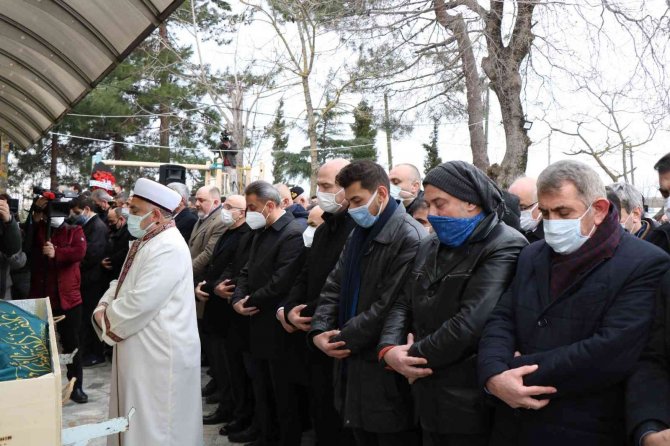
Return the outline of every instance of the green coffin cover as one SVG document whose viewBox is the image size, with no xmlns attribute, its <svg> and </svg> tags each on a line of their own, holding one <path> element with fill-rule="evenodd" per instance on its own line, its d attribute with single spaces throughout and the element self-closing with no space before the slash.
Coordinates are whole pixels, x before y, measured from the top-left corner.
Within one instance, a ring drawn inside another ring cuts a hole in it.
<svg viewBox="0 0 670 446">
<path fill-rule="evenodd" d="M 47 322 L 32 314 L 8 302 L 0 300 L 0 382 L 5 381 L 38 377 L 51 372 L 51 368 L 48 341 L 48 326 Z"/>
</svg>

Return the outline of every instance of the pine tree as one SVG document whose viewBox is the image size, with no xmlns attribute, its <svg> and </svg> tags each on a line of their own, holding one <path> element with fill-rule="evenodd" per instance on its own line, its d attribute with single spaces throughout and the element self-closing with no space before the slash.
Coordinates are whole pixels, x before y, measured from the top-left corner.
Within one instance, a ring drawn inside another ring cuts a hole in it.
<svg viewBox="0 0 670 446">
<path fill-rule="evenodd" d="M 283 112 L 284 102 L 282 98 L 279 103 L 273 122 L 268 130 L 268 134 L 273 138 L 272 155 L 274 160 L 272 173 L 275 183 L 284 183 L 288 181 L 287 174 L 289 160 L 287 155 L 286 149 L 288 146 L 288 136 L 286 133 L 286 125 Z"/>
<path fill-rule="evenodd" d="M 366 101 L 362 100 L 353 111 L 354 119 L 354 123 L 350 126 L 354 134 L 354 139 L 350 141 L 348 145 L 352 147 L 349 152 L 350 158 L 354 160 L 361 159 L 369 159 L 375 161 L 377 160 L 377 155 L 375 145 L 377 130 L 374 126 L 374 116 L 372 107 L 368 105 Z"/>
<path fill-rule="evenodd" d="M 431 138 L 430 143 L 422 145 L 426 152 L 426 156 L 424 162 L 424 172 L 426 173 L 443 162 L 439 156 L 438 147 L 439 119 L 437 118 L 432 119 L 434 122 L 432 134 Z"/>
</svg>

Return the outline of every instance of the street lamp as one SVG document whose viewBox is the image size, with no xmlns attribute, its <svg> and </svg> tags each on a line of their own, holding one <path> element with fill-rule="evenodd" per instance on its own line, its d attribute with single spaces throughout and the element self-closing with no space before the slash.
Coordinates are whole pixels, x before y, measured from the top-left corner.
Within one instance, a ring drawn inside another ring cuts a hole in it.
<svg viewBox="0 0 670 446">
<path fill-rule="evenodd" d="M 528 120 L 525 116 L 524 118 L 523 128 L 525 131 L 529 131 L 532 128 L 533 122 Z"/>
</svg>

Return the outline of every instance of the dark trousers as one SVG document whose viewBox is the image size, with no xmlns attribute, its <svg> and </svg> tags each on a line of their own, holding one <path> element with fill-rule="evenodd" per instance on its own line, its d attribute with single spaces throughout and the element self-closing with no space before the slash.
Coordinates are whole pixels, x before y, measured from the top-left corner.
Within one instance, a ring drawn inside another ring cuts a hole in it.
<svg viewBox="0 0 670 446">
<path fill-rule="evenodd" d="M 488 444 L 490 435 L 485 435 L 477 434 L 473 435 L 461 434 L 442 434 L 424 431 L 424 438 L 429 441 L 433 446 L 487 446 Z"/>
<path fill-rule="evenodd" d="M 334 405 L 333 374 L 333 360 L 324 356 L 324 358 L 310 358 L 310 362 L 308 366 L 310 378 L 309 380 L 310 404 L 311 412 L 316 438 L 316 446 L 343 446 L 352 444 L 351 434 L 347 431 L 348 435 L 344 433 L 342 420 Z"/>
<path fill-rule="evenodd" d="M 250 378 L 245 367 L 244 353 L 238 342 L 229 337 L 224 340 L 225 360 L 225 364 L 228 374 L 231 389 L 233 405 L 233 416 L 237 420 L 251 421 L 254 414 L 254 401 L 252 387 Z"/>
<path fill-rule="evenodd" d="M 58 334 L 63 351 L 66 354 L 72 353 L 75 349 L 79 348 L 79 338 L 82 322 L 82 304 L 66 311 L 54 310 L 54 316 L 59 316 L 64 315 L 66 318 L 56 324 L 56 330 Z M 81 361 L 81 352 L 79 351 L 73 358 L 72 364 L 67 364 L 67 376 L 68 380 L 76 378 L 75 387 L 82 388 L 83 384 L 83 375 Z"/>
<path fill-rule="evenodd" d="M 362 430 L 358 428 L 353 428 L 353 434 L 357 446 L 418 446 L 420 442 L 418 433 L 414 431 L 408 431 L 392 433 L 375 433 Z"/>
<path fill-rule="evenodd" d="M 225 342 L 223 337 L 219 335 L 211 333 L 207 335 L 207 355 L 217 386 L 217 390 L 221 395 L 221 399 L 219 405 L 220 408 L 226 411 L 231 411 L 234 405 L 231 384 L 227 366 L 226 365 L 227 360 L 226 355 Z"/>
<path fill-rule="evenodd" d="M 298 406 L 296 385 L 290 377 L 291 363 L 284 359 L 262 359 L 254 358 L 252 366 L 255 371 L 252 381 L 256 412 L 261 433 L 261 439 L 267 443 L 275 443 L 278 437 L 282 446 L 300 446 L 302 430 L 300 420 L 300 415 Z"/>
<path fill-rule="evenodd" d="M 82 309 L 80 335 L 80 349 L 83 356 L 92 356 L 103 357 L 104 353 L 104 343 L 100 341 L 92 326 L 91 319 L 92 314 L 99 302 L 106 289 L 103 290 L 99 283 L 82 283 Z"/>
</svg>

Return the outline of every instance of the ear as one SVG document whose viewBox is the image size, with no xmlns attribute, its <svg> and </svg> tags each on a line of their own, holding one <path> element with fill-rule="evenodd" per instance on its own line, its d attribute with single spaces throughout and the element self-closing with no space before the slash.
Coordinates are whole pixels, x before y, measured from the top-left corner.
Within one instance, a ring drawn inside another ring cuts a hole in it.
<svg viewBox="0 0 670 446">
<path fill-rule="evenodd" d="M 595 213 L 594 217 L 594 221 L 595 225 L 599 225 L 605 220 L 607 216 L 609 211 L 610 203 L 606 198 L 602 197 L 593 202 L 592 207 Z"/>
<path fill-rule="evenodd" d="M 389 192 L 386 186 L 379 186 L 377 189 L 377 194 L 382 200 L 382 201 L 389 197 Z"/>
<path fill-rule="evenodd" d="M 633 214 L 635 218 L 637 218 L 641 220 L 643 217 L 643 211 L 641 208 L 637 208 L 633 210 L 632 214 Z"/>
</svg>

